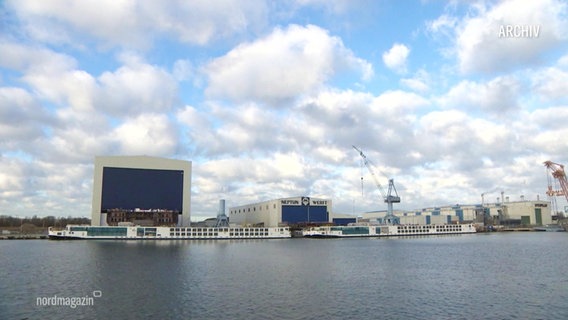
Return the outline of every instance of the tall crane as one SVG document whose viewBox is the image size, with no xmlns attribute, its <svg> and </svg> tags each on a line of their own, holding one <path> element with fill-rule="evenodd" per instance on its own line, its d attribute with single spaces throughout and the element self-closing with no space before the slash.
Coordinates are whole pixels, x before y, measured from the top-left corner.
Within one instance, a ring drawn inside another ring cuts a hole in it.
<svg viewBox="0 0 568 320">
<path fill-rule="evenodd" d="M 546 194 L 549 196 L 565 196 L 568 202 L 568 183 L 564 169 L 564 165 L 549 161 L 545 161 L 544 164 L 546 168 L 550 171 L 552 177 L 556 179 L 560 185 L 561 190 L 554 190 L 552 186 L 552 179 L 548 175 L 548 188 Z"/>
<path fill-rule="evenodd" d="M 497 187 L 485 192 L 481 193 L 481 208 L 483 216 L 483 219 L 484 225 L 488 225 L 493 223 L 492 218 L 490 221 L 490 213 L 489 208 L 485 208 L 485 195 L 492 193 L 499 190 L 501 188 Z M 501 209 L 497 211 L 499 212 L 504 209 Z M 501 191 L 502 195 L 505 191 Z M 503 197 L 504 196 L 500 197 L 503 198 Z"/>
<path fill-rule="evenodd" d="M 485 202 L 485 195 L 491 193 L 492 193 L 499 190 L 499 188 L 495 188 L 489 191 L 483 192 L 481 195 L 481 205 L 484 206 Z"/>
<path fill-rule="evenodd" d="M 547 175 L 548 184 L 548 188 L 546 194 L 550 197 L 553 209 L 553 214 L 558 214 L 559 212 L 557 205 L 555 196 L 564 196 L 568 202 L 568 183 L 564 169 L 564 165 L 549 161 L 545 161 L 544 164 L 547 169 L 547 171 L 551 173 L 550 175 Z M 556 179 L 561 188 L 560 190 L 554 189 L 552 185 L 553 183 L 552 178 Z"/>
<path fill-rule="evenodd" d="M 384 222 L 388 224 L 398 224 L 399 219 L 393 214 L 393 203 L 400 203 L 401 201 L 399 196 L 394 185 L 394 179 L 389 179 L 389 183 L 388 190 L 386 193 L 382 186 L 379 182 L 373 169 L 372 163 L 360 149 L 353 145 L 352 147 L 358 152 L 362 159 L 364 164 L 367 168 L 373 178 L 373 179 L 383 198 L 385 203 L 387 203 L 387 213 L 384 218 Z"/>
</svg>

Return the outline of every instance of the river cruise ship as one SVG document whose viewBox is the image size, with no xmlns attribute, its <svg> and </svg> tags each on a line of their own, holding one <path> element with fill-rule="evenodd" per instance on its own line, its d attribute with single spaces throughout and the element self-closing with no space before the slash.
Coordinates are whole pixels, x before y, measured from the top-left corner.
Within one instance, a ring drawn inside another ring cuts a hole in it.
<svg viewBox="0 0 568 320">
<path fill-rule="evenodd" d="M 338 226 L 322 226 L 307 228 L 303 230 L 302 235 L 305 237 L 336 238 L 369 237 L 411 236 L 441 235 L 444 234 L 462 234 L 475 233 L 477 228 L 472 224 L 444 224 L 442 225 L 360 225 Z"/>
<path fill-rule="evenodd" d="M 65 228 L 59 230 L 52 227 L 48 228 L 48 235 L 49 239 L 120 239 L 129 240 L 158 239 L 171 240 L 178 239 L 183 240 L 187 239 L 192 240 L 210 240 L 233 239 L 261 239 L 290 238 L 291 234 L 288 227 L 222 227 L 218 228 L 214 227 L 155 227 L 133 226 L 97 226 L 69 225 Z"/>
</svg>

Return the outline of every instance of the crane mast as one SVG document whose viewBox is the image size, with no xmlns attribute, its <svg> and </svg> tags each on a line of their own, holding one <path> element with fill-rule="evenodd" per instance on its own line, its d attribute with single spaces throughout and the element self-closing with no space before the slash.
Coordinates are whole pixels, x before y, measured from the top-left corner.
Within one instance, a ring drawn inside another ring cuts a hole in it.
<svg viewBox="0 0 568 320">
<path fill-rule="evenodd" d="M 394 184 L 394 179 L 390 178 L 389 181 L 388 190 L 386 193 L 382 186 L 379 182 L 372 165 L 362 150 L 353 145 L 352 147 L 358 152 L 362 159 L 365 166 L 366 166 L 372 177 L 383 198 L 384 202 L 387 203 L 387 213 L 384 218 L 384 222 L 388 224 L 399 224 L 399 219 L 393 214 L 393 203 L 400 203 L 400 197 L 399 197 Z"/>
</svg>

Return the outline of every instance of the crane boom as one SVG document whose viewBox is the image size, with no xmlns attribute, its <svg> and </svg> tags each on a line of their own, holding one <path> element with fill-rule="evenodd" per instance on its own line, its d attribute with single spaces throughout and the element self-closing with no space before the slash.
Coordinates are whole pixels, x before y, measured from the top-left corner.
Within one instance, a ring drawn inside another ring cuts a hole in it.
<svg viewBox="0 0 568 320">
<path fill-rule="evenodd" d="M 400 198 L 398 194 L 394 185 L 394 179 L 389 179 L 388 193 L 387 191 L 386 193 L 382 186 L 379 182 L 374 171 L 371 163 L 363 152 L 363 151 L 353 145 L 352 147 L 357 151 L 363 160 L 363 162 L 372 176 L 374 181 L 382 196 L 385 203 L 387 203 L 387 214 L 384 218 L 385 222 L 390 223 L 397 224 L 399 220 L 393 213 L 393 203 L 400 203 Z"/>
<path fill-rule="evenodd" d="M 375 173 L 366 156 L 362 151 L 355 146 L 352 147 L 359 153 L 359 155 L 362 157 L 364 165 L 366 166 L 372 177 L 383 198 L 384 198 L 386 202 L 386 194 L 382 186 L 378 180 Z"/>
<path fill-rule="evenodd" d="M 560 183 L 561 190 L 553 190 L 552 183 L 549 178 L 549 183 L 548 188 L 546 194 L 549 196 L 565 196 L 568 202 L 568 183 L 564 169 L 564 165 L 549 161 L 545 161 L 544 164 L 551 173 L 552 177 L 556 179 Z"/>
</svg>

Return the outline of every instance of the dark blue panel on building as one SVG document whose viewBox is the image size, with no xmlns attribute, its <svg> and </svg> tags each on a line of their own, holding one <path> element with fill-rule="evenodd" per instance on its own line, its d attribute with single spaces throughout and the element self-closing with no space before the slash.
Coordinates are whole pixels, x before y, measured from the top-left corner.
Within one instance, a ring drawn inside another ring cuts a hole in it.
<svg viewBox="0 0 568 320">
<path fill-rule="evenodd" d="M 336 225 L 346 226 L 350 223 L 356 223 L 356 218 L 333 218 L 333 223 Z"/>
<path fill-rule="evenodd" d="M 130 210 L 137 208 L 146 209 L 164 209 L 177 211 L 181 212 L 183 204 L 183 170 L 177 170 L 135 169 L 129 168 L 125 168 L 103 167 L 101 210 L 103 211 L 116 208 Z"/>
<path fill-rule="evenodd" d="M 291 224 L 312 222 L 313 223 L 323 223 L 329 221 L 328 217 L 327 206 L 288 206 L 282 205 L 282 222 Z"/>
<path fill-rule="evenodd" d="M 463 209 L 458 209 L 457 211 L 456 209 L 456 214 L 458 217 L 460 222 L 462 222 L 464 220 L 464 216 Z"/>
</svg>

